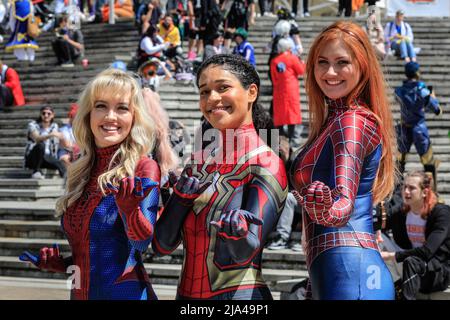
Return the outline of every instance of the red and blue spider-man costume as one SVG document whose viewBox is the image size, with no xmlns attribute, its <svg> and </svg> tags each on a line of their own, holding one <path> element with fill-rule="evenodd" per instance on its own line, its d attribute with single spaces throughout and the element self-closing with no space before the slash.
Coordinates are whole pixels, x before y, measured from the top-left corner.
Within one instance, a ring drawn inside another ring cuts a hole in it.
<svg viewBox="0 0 450 320">
<path fill-rule="evenodd" d="M 183 240 L 184 254 L 183 268 L 178 287 L 178 299 L 272 299 L 261 273 L 261 258 L 263 246 L 268 235 L 274 227 L 283 208 L 287 192 L 287 178 L 282 161 L 258 136 L 252 124 L 237 129 L 232 139 L 224 137 L 221 144 L 225 147 L 230 140 L 235 140 L 231 150 L 228 146 L 224 152 L 211 154 L 221 154 L 215 160 L 212 155 L 196 164 L 189 164 L 184 171 L 187 176 L 182 176 L 176 185 L 173 193 L 156 225 L 153 246 L 154 251 L 160 254 L 170 254 Z M 198 154 L 193 154 L 193 159 L 197 159 Z"/>
<path fill-rule="evenodd" d="M 155 295 L 142 261 L 141 255 L 148 247 L 152 240 L 159 199 L 159 190 L 160 172 L 157 163 L 145 156 L 137 163 L 134 179 L 128 178 L 123 179 L 119 188 L 110 187 L 110 193 L 106 196 L 102 195 L 97 182 L 99 175 L 107 171 L 113 155 L 120 145 L 109 147 L 96 150 L 96 160 L 91 172 L 90 179 L 84 190 L 83 195 L 72 205 L 67 209 L 62 218 L 62 226 L 71 247 L 72 256 L 63 260 L 56 247 L 51 253 L 41 251 L 40 258 L 34 257 L 28 253 L 20 259 L 29 260 L 42 269 L 58 272 L 66 272 L 67 266 L 74 265 L 80 268 L 80 287 L 71 290 L 71 299 L 156 299 Z"/>
<path fill-rule="evenodd" d="M 291 175 L 295 187 L 303 198 L 304 213 L 303 218 L 305 247 L 310 278 L 310 287 L 313 299 L 394 299 L 394 292 L 392 278 L 379 253 L 373 230 L 372 217 L 372 188 L 377 172 L 382 153 L 381 139 L 377 121 L 362 102 L 356 102 L 350 106 L 345 105 L 345 99 L 327 100 L 329 113 L 327 121 L 316 140 L 302 150 L 293 163 Z"/>
</svg>

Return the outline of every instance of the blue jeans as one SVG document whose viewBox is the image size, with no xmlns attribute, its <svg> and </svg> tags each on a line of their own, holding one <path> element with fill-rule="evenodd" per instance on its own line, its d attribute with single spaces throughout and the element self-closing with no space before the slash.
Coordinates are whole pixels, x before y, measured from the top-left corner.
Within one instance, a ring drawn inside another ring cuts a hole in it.
<svg viewBox="0 0 450 320">
<path fill-rule="evenodd" d="M 411 58 L 415 58 L 416 56 L 412 43 L 408 41 L 402 41 L 398 43 L 394 40 L 391 44 L 391 48 L 397 53 L 395 54 L 400 54 L 400 58 L 404 59 L 407 57 Z"/>
</svg>

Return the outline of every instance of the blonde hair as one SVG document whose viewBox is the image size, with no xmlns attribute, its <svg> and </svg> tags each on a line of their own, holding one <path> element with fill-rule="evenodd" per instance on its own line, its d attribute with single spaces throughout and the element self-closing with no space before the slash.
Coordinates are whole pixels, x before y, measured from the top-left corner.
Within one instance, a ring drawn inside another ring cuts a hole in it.
<svg viewBox="0 0 450 320">
<path fill-rule="evenodd" d="M 122 95 L 130 93 L 130 108 L 134 114 L 133 119 L 133 125 L 127 138 L 122 142 L 109 163 L 107 171 L 98 177 L 98 185 L 104 195 L 107 183 L 117 186 L 122 178 L 129 176 L 134 176 L 136 166 L 139 160 L 151 152 L 154 146 L 155 126 L 153 120 L 150 116 L 142 95 L 141 89 L 137 81 L 129 74 L 120 70 L 111 68 L 103 71 L 90 81 L 81 94 L 78 102 L 79 108 L 73 122 L 73 131 L 76 142 L 80 149 L 80 158 L 68 167 L 66 187 L 64 195 L 57 200 L 56 207 L 57 215 L 61 215 L 80 198 L 90 178 L 96 155 L 95 151 L 96 147 L 94 137 L 90 125 L 90 113 L 94 106 L 95 101 L 106 94 L 117 94 Z"/>
<path fill-rule="evenodd" d="M 394 156 L 396 148 L 396 143 L 391 108 L 388 101 L 385 86 L 386 85 L 380 65 L 373 49 L 366 34 L 362 28 L 353 22 L 338 21 L 323 30 L 316 38 L 311 46 L 306 65 L 306 90 L 308 94 L 310 121 L 310 131 L 307 144 L 313 142 L 319 135 L 328 115 L 328 108 L 325 102 L 325 97 L 315 78 L 314 67 L 317 63 L 318 57 L 323 47 L 328 43 L 336 39 L 343 42 L 352 56 L 360 71 L 360 79 L 358 83 L 346 98 L 348 106 L 359 99 L 368 104 L 368 110 L 376 119 L 380 129 L 382 145 L 382 154 L 376 178 L 372 190 L 375 204 L 391 195 L 398 175 L 395 165 Z"/>
<path fill-rule="evenodd" d="M 159 95 L 149 89 L 144 89 L 143 94 L 144 100 L 151 116 L 154 120 L 155 124 L 156 137 L 155 148 L 154 150 L 156 159 L 155 159 L 160 167 L 162 177 L 168 175 L 169 170 L 176 170 L 178 163 L 178 159 L 170 144 L 169 131 L 169 118 L 166 111 L 162 107 L 160 103 Z"/>
</svg>

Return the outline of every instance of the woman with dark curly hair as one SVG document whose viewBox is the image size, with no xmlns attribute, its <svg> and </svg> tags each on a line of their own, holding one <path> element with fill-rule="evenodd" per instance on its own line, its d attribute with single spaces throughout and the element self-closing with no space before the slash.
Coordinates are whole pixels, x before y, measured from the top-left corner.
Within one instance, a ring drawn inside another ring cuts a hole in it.
<svg viewBox="0 0 450 320">
<path fill-rule="evenodd" d="M 288 189 L 285 169 L 282 161 L 258 135 L 258 128 L 267 127 L 269 121 L 257 104 L 260 81 L 256 70 L 242 57 L 234 55 L 215 55 L 204 62 L 199 69 L 197 79 L 200 95 L 200 107 L 205 119 L 212 127 L 204 126 L 204 137 L 215 137 L 214 141 L 204 145 L 198 152 L 193 153 L 190 163 L 186 165 L 169 201 L 156 225 L 153 247 L 158 254 L 170 254 L 182 241 L 185 253 L 182 272 L 178 287 L 177 299 L 246 300 L 255 299 L 273 299 L 262 276 L 261 267 L 261 255 L 267 236 L 273 229 L 283 208 Z"/>
</svg>

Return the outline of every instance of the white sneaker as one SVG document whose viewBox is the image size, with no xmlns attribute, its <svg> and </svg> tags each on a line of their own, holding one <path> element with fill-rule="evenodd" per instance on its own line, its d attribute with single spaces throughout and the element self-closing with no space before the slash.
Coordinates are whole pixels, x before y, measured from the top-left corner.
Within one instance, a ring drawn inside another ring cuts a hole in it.
<svg viewBox="0 0 450 320">
<path fill-rule="evenodd" d="M 304 17 L 310 17 L 310 13 L 309 12 L 305 12 L 304 15 Z"/>
<path fill-rule="evenodd" d="M 31 178 L 34 179 L 43 179 L 45 178 L 40 171 L 36 171 L 36 172 L 32 174 Z"/>
<path fill-rule="evenodd" d="M 70 68 L 74 67 L 74 64 L 70 62 L 64 62 L 66 63 L 62 63 L 60 66 L 64 68 Z"/>
</svg>

